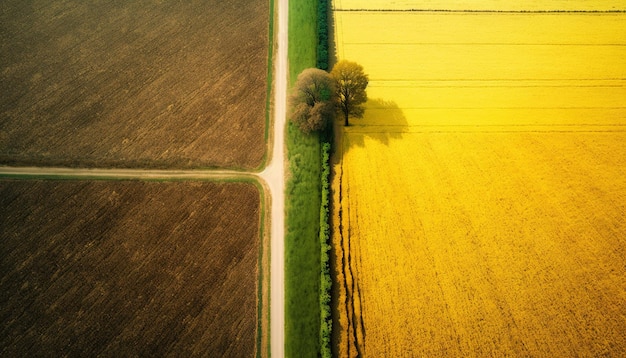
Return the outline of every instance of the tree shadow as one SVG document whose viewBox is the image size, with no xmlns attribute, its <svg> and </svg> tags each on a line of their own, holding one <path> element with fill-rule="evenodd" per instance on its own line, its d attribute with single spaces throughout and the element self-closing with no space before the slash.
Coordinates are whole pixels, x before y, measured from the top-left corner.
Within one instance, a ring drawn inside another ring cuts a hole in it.
<svg viewBox="0 0 626 358">
<path fill-rule="evenodd" d="M 374 99 L 369 99 L 365 104 L 365 112 L 363 118 L 350 118 L 350 125 L 347 127 L 342 127 L 342 134 L 344 142 L 348 144 L 343 147 L 344 153 L 354 146 L 365 147 L 366 140 L 374 140 L 387 146 L 392 140 L 401 139 L 403 135 L 408 129 L 408 122 L 401 108 L 392 100 L 388 100 L 379 98 Z"/>
<path fill-rule="evenodd" d="M 350 234 L 344 235 L 344 222 L 342 217 L 349 217 L 344 212 L 342 182 L 343 170 L 343 158 L 352 148 L 359 147 L 363 148 L 373 140 L 388 146 L 393 140 L 400 140 L 409 128 L 406 116 L 402 110 L 393 99 L 379 98 L 370 98 L 364 105 L 365 109 L 363 118 L 349 118 L 350 125 L 345 128 L 343 114 L 339 112 L 334 124 L 334 152 L 331 157 L 332 173 L 331 180 L 332 184 L 331 219 L 332 230 L 331 237 L 332 246 L 330 263 L 333 280 L 333 287 L 331 291 L 331 312 L 333 325 L 331 342 L 334 355 L 346 355 L 350 356 L 360 351 L 360 344 L 364 344 L 365 337 L 367 333 L 364 326 L 357 327 L 356 323 L 354 300 L 359 300 L 361 306 L 364 302 L 360 300 L 358 293 L 353 292 L 349 283 L 353 283 L 355 279 L 352 275 L 350 261 L 352 257 L 349 249 Z M 330 1 L 328 14 L 329 60 L 329 70 L 339 59 L 336 41 L 335 12 L 332 8 L 334 2 Z"/>
<path fill-rule="evenodd" d="M 331 158 L 332 172 L 331 180 L 332 184 L 331 220 L 332 230 L 331 239 L 332 245 L 330 265 L 334 282 L 331 295 L 331 302 L 333 322 L 332 349 L 344 355 L 360 354 L 364 346 L 367 333 L 361 313 L 366 302 L 362 301 L 358 286 L 354 284 L 358 279 L 358 272 L 352 272 L 353 260 L 359 260 L 351 248 L 351 241 L 349 203 L 349 189 L 343 188 L 344 156 L 354 148 L 372 146 L 372 152 L 364 152 L 364 155 L 376 155 L 376 141 L 387 146 L 395 140 L 400 140 L 408 130 L 407 120 L 402 110 L 395 101 L 377 98 L 366 101 L 363 118 L 349 118 L 350 126 L 343 126 L 344 118 L 340 115 L 335 122 L 335 150 Z"/>
<path fill-rule="evenodd" d="M 350 135 L 350 147 L 355 146 L 363 147 L 365 144 L 365 136 L 383 143 L 388 146 L 390 140 L 402 138 L 402 134 L 408 130 L 408 122 L 403 112 L 392 99 L 375 98 L 371 98 L 364 104 L 365 112 L 363 118 L 350 118 L 348 127 L 343 127 L 343 115 L 339 112 L 337 121 L 341 123 L 335 125 L 335 134 L 342 137 L 349 133 L 363 133 L 363 136 Z M 328 42 L 329 70 L 339 61 L 336 40 L 335 12 L 333 6 L 333 2 L 329 0 L 328 19 Z M 346 152 L 349 148 L 347 147 L 342 149 Z"/>
</svg>

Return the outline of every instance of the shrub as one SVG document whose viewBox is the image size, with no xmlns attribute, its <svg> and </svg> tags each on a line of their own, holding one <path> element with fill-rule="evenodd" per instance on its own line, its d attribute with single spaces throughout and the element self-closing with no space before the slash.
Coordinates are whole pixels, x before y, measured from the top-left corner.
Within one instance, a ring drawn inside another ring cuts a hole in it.
<svg viewBox="0 0 626 358">
<path fill-rule="evenodd" d="M 320 344 L 322 357 L 332 357 L 331 348 L 332 325 L 331 306 L 330 308 L 332 282 L 329 263 L 330 259 L 329 255 L 330 245 L 330 229 L 329 220 L 330 210 L 329 206 L 330 194 L 330 154 L 331 146 L 329 142 L 324 142 L 322 146 L 321 198 L 320 213 L 320 243 L 321 253 L 320 294 Z"/>
<path fill-rule="evenodd" d="M 316 67 L 323 70 L 328 71 L 329 67 L 328 34 L 328 11 L 329 5 L 328 0 L 318 0 L 317 19 L 317 58 Z"/>
</svg>

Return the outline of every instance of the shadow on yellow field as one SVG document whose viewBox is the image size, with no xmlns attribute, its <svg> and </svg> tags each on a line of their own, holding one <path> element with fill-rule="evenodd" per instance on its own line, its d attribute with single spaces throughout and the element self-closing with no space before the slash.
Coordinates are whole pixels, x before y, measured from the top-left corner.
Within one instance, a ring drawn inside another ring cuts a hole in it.
<svg viewBox="0 0 626 358">
<path fill-rule="evenodd" d="M 401 138 L 408 128 L 408 124 L 407 119 L 402 110 L 393 100 L 387 100 L 379 98 L 369 99 L 365 106 L 365 112 L 363 118 L 351 118 L 349 127 L 344 127 L 345 133 L 350 133 L 349 147 L 355 146 L 364 147 L 366 136 L 385 145 L 389 145 L 390 141 Z"/>
<path fill-rule="evenodd" d="M 360 306 L 360 296 L 358 290 L 354 287 L 353 268 L 354 263 L 352 259 L 349 240 L 344 240 L 342 224 L 343 208 L 339 205 L 333 205 L 333 217 L 332 221 L 334 236 L 331 257 L 335 286 L 333 294 L 332 312 L 333 318 L 333 348 L 339 356 L 351 357 L 358 355 L 365 339 L 365 329 L 362 325 L 362 321 Z M 333 158 L 333 203 L 340 203 L 342 198 L 343 159 L 353 148 L 355 153 L 366 147 L 380 147 L 379 143 L 387 147 L 392 141 L 401 140 L 408 128 L 407 118 L 395 101 L 378 98 L 371 98 L 365 105 L 365 110 L 363 118 L 350 118 L 350 126 L 343 126 L 343 120 L 336 122 L 336 145 L 338 149 Z"/>
</svg>

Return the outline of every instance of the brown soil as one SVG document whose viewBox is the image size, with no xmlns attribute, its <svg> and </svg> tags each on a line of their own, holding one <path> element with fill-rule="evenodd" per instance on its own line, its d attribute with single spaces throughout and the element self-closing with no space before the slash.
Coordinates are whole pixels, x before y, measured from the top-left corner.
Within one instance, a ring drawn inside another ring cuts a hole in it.
<svg viewBox="0 0 626 358">
<path fill-rule="evenodd" d="M 260 193 L 255 185 L 246 183 L 113 181 L 48 180 L 5 180 L 0 181 L 0 293 L 0 318 L 3 323 L 0 334 L 0 356 L 253 356 L 257 346 L 257 301 L 260 219 Z"/>
<path fill-rule="evenodd" d="M 146 2 L 123 1 L 33 0 L 7 0 L 0 5 L 0 164 L 18 165 L 187 168 L 204 167 L 257 168 L 262 164 L 266 149 L 265 141 L 269 2 L 258 0 L 183 2 L 158 1 Z"/>
</svg>

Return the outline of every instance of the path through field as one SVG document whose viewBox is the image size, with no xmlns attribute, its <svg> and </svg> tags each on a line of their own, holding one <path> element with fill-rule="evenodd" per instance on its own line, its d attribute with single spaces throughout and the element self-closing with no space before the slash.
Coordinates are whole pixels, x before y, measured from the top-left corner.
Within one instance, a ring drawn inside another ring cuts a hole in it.
<svg viewBox="0 0 626 358">
<path fill-rule="evenodd" d="M 267 184 L 272 197 L 271 210 L 271 282 L 270 305 L 271 323 L 270 327 L 271 335 L 271 357 L 284 357 L 284 226 L 284 190 L 285 186 L 284 173 L 284 135 L 286 114 L 287 58 L 288 0 L 278 0 L 277 11 L 277 49 L 274 74 L 275 78 L 274 97 L 274 129 L 273 152 L 269 163 L 265 170 L 259 174 Z"/>
<path fill-rule="evenodd" d="M 284 281 L 284 134 L 286 110 L 287 56 L 287 18 L 288 0 L 279 0 L 277 8 L 278 30 L 275 73 L 273 142 L 270 146 L 272 153 L 265 169 L 259 173 L 228 170 L 168 170 L 146 169 L 110 169 L 88 168 L 40 167 L 0 167 L 0 176 L 21 176 L 98 179 L 191 179 L 202 180 L 211 179 L 218 180 L 251 178 L 260 181 L 269 192 L 271 209 L 270 219 L 271 225 L 270 233 L 271 241 L 271 276 L 270 289 L 271 301 L 270 305 L 271 325 L 271 356 L 276 357 L 282 357 L 284 344 Z"/>
</svg>

